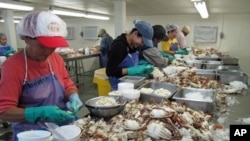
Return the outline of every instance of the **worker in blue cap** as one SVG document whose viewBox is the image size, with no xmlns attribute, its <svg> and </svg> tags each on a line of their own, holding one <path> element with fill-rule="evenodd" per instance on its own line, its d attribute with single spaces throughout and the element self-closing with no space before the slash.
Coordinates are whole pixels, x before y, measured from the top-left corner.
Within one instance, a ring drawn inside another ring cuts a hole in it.
<svg viewBox="0 0 250 141">
<path fill-rule="evenodd" d="M 161 69 L 162 68 L 167 67 L 167 66 L 172 60 L 166 57 L 166 58 L 162 56 L 157 47 L 157 44 L 163 40 L 167 40 L 166 32 L 163 26 L 159 25 L 154 25 L 153 28 L 154 33 L 153 36 L 152 40 L 153 42 L 153 46 L 147 46 L 145 45 L 139 48 L 139 64 L 150 64 Z M 174 57 L 173 58 L 174 60 Z"/>
<path fill-rule="evenodd" d="M 112 44 L 108 56 L 108 60 L 106 69 L 106 73 L 109 78 L 110 83 L 112 88 L 112 90 L 117 90 L 118 86 L 119 81 L 120 82 L 119 78 L 126 75 L 139 76 L 144 76 L 149 74 L 154 70 L 153 66 L 149 65 L 138 65 L 139 59 L 138 47 L 145 45 L 148 46 L 153 46 L 152 38 L 153 36 L 153 30 L 152 26 L 148 23 L 144 21 L 140 21 L 136 20 L 134 22 L 135 28 L 133 28 L 129 34 L 122 34 L 115 39 Z"/>
</svg>

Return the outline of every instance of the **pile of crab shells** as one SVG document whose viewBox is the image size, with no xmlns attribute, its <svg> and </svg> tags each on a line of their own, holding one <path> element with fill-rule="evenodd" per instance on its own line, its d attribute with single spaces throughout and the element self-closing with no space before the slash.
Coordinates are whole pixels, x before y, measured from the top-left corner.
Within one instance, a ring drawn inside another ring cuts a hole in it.
<svg viewBox="0 0 250 141">
<path fill-rule="evenodd" d="M 138 101 L 134 100 L 127 103 L 125 108 L 123 112 L 106 121 L 102 119 L 95 120 L 90 117 L 82 118 L 73 123 L 82 129 L 82 136 L 81 141 L 127 141 L 129 140 L 134 141 L 173 140 L 187 141 L 196 140 L 212 141 L 213 139 L 212 132 L 210 131 L 214 130 L 214 125 L 210 123 L 211 118 L 212 116 L 201 111 L 196 111 L 189 108 L 185 105 L 176 103 L 177 102 L 164 101 L 159 104 L 154 102 L 148 103 L 142 103 Z"/>
<path fill-rule="evenodd" d="M 210 79 L 210 78 L 204 76 L 198 75 L 196 74 L 196 70 L 195 68 L 191 68 L 187 67 L 187 68 L 173 75 L 166 75 L 160 79 L 159 79 L 156 81 L 162 82 L 166 82 L 175 84 L 181 87 L 188 87 L 202 89 L 211 89 L 215 90 L 220 89 L 224 87 L 224 85 L 219 82 L 220 81 Z"/>
</svg>

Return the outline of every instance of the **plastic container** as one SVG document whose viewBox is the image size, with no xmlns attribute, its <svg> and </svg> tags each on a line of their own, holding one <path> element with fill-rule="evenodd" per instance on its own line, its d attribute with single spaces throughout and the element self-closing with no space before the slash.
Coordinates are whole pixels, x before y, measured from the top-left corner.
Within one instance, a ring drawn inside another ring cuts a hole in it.
<svg viewBox="0 0 250 141">
<path fill-rule="evenodd" d="M 121 82 L 126 82 L 133 83 L 135 88 L 136 88 L 142 85 L 144 81 L 146 78 L 145 77 L 135 76 L 125 76 L 119 79 Z"/>
<path fill-rule="evenodd" d="M 0 56 L 0 65 L 4 64 L 2 63 L 5 62 L 6 59 L 8 59 L 4 56 Z"/>
<path fill-rule="evenodd" d="M 131 89 L 126 89 L 128 90 L 124 90 L 122 96 L 123 94 L 123 97 L 129 100 L 139 99 L 140 97 L 140 91 L 139 90 Z"/>
<path fill-rule="evenodd" d="M 51 133 L 47 131 L 41 130 L 32 130 L 30 131 L 25 131 L 17 134 L 18 140 L 19 141 L 50 141 Z"/>
<path fill-rule="evenodd" d="M 106 74 L 106 68 L 101 68 L 103 69 L 99 69 L 94 72 L 94 77 L 97 78 L 104 80 L 108 80 L 108 76 Z"/>
<path fill-rule="evenodd" d="M 130 89 L 134 89 L 135 86 L 134 83 L 126 82 L 120 82 L 122 83 L 118 83 L 118 90 L 121 91 Z"/>
<path fill-rule="evenodd" d="M 96 70 L 94 74 L 93 83 L 97 84 L 98 88 L 98 95 L 101 96 L 107 96 L 108 94 L 111 90 L 111 86 L 109 82 L 108 78 L 106 74 L 106 70 L 107 69 L 104 68 Z"/>
<path fill-rule="evenodd" d="M 80 139 L 81 129 L 78 127 L 74 125 L 64 125 L 66 126 L 62 126 L 55 129 L 56 131 L 62 135 L 63 135 L 64 139 L 58 137 L 54 135 L 54 137 L 53 135 L 55 141 L 78 141 Z"/>
<path fill-rule="evenodd" d="M 85 55 L 90 55 L 90 50 L 87 46 L 85 49 Z"/>
</svg>

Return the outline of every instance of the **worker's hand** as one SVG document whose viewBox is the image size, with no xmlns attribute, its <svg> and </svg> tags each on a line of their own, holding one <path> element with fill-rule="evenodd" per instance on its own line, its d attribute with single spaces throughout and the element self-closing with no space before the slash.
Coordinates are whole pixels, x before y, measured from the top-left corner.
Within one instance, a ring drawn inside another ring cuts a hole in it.
<svg viewBox="0 0 250 141">
<path fill-rule="evenodd" d="M 128 75 L 137 76 L 135 75 L 140 76 L 145 76 L 143 75 L 151 73 L 154 69 L 151 65 L 137 65 L 139 66 L 127 68 L 127 73 Z"/>
<path fill-rule="evenodd" d="M 188 55 L 189 53 L 189 51 L 185 48 L 180 50 L 175 51 L 175 54 Z"/>
<path fill-rule="evenodd" d="M 153 72 L 154 71 L 154 67 L 151 65 L 146 65 L 145 68 L 145 73 L 143 73 L 147 75 Z"/>
<path fill-rule="evenodd" d="M 161 51 L 159 51 L 161 55 L 161 56 L 166 58 L 167 56 L 167 54 L 165 52 Z"/>
<path fill-rule="evenodd" d="M 72 94 L 69 98 L 69 102 L 66 103 L 66 105 L 68 109 L 69 110 L 75 114 L 77 114 L 77 113 L 83 105 L 82 101 L 80 99 L 78 94 L 76 93 Z"/>
<path fill-rule="evenodd" d="M 163 52 L 161 50 L 160 53 L 163 57 L 168 58 L 168 59 L 170 63 L 175 59 L 174 56 L 171 55 Z"/>
<path fill-rule="evenodd" d="M 70 120 L 72 120 L 76 117 L 71 114 L 67 113 L 67 112 L 62 110 L 56 106 L 43 106 L 39 107 L 35 107 L 25 108 L 24 113 L 24 114 L 26 121 L 33 123 L 35 123 L 39 121 L 39 120 L 44 121 L 49 121 L 57 123 L 61 123 Z"/>
<path fill-rule="evenodd" d="M 141 59 L 138 64 L 141 65 L 148 65 L 150 63 L 145 60 L 146 59 Z"/>
<path fill-rule="evenodd" d="M 9 50 L 5 52 L 4 51 L 4 56 L 8 57 L 9 55 L 15 53 L 15 50 L 11 49 L 12 50 Z"/>
</svg>

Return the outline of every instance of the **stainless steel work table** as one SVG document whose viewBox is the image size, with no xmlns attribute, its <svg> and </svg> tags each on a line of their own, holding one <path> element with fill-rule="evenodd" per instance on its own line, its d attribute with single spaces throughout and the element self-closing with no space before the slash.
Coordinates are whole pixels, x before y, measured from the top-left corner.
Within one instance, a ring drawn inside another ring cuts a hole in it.
<svg viewBox="0 0 250 141">
<path fill-rule="evenodd" d="M 75 83 L 78 87 L 81 83 L 82 84 L 84 83 L 79 81 L 81 80 L 78 78 L 82 75 L 84 75 L 88 72 L 84 70 L 84 65 L 83 60 L 86 59 L 96 57 L 98 57 L 99 63 L 100 64 L 99 67 L 89 71 L 92 71 L 99 68 L 100 66 L 101 68 L 101 60 L 99 52 L 98 54 L 85 55 L 73 57 L 65 57 L 63 58 L 68 72 L 70 76 L 72 79 L 75 78 Z"/>
</svg>

